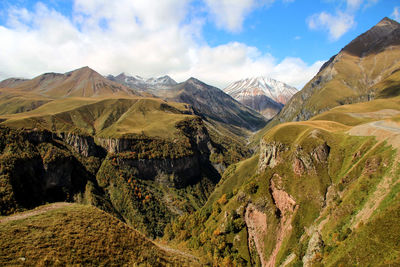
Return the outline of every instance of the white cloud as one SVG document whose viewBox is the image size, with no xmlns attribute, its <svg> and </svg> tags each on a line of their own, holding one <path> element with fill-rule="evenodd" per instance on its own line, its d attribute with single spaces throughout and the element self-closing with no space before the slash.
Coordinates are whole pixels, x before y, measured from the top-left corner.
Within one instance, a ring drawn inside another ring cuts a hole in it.
<svg viewBox="0 0 400 267">
<path fill-rule="evenodd" d="M 189 71 L 178 74 L 173 74 L 173 76 L 183 78 L 196 75 L 195 76 L 204 81 L 222 88 L 228 85 L 228 83 L 245 78 L 265 75 L 285 82 L 300 89 L 316 74 L 324 62 L 318 61 L 311 65 L 308 65 L 299 58 L 294 58 L 288 57 L 280 62 L 270 54 L 261 54 L 257 48 L 247 46 L 240 43 L 234 42 L 212 48 L 210 47 L 202 47 L 196 55 L 196 62 Z"/>
<path fill-rule="evenodd" d="M 330 39 L 334 41 L 338 40 L 344 34 L 355 25 L 354 16 L 349 14 L 338 11 L 336 15 L 332 15 L 328 13 L 324 12 L 318 13 L 320 14 L 315 14 L 308 18 L 308 25 L 310 29 L 317 30 L 321 29 L 326 30 L 329 32 Z"/>
<path fill-rule="evenodd" d="M 307 18 L 307 23 L 309 28 L 313 30 L 323 30 L 329 32 L 329 39 L 333 41 L 337 40 L 351 29 L 356 25 L 355 19 L 355 15 L 357 11 L 361 8 L 365 9 L 370 7 L 378 2 L 380 0 L 333 0 L 334 3 L 339 3 L 339 8 L 337 8 L 335 14 L 332 14 L 325 11 L 319 12 L 321 13 L 316 13 L 311 16 Z M 346 8 L 340 8 L 343 3 L 345 4 Z"/>
<path fill-rule="evenodd" d="M 391 18 L 392 16 L 395 20 L 400 21 L 400 7 L 395 7 L 392 14 L 391 13 Z"/>
<path fill-rule="evenodd" d="M 262 2 L 255 0 L 204 0 L 204 1 L 212 15 L 213 19 L 216 23 L 219 28 L 226 29 L 232 32 L 237 32 L 241 30 L 245 17 L 259 4 L 263 4 Z"/>
<path fill-rule="evenodd" d="M 97 0 L 75 0 L 72 17 L 67 17 L 43 4 L 38 4 L 31 10 L 13 8 L 9 10 L 7 27 L 0 25 L 0 79 L 16 76 L 30 78 L 45 72 L 66 72 L 87 65 L 104 75 L 124 72 L 148 77 L 168 74 L 180 81 L 194 76 L 218 87 L 223 87 L 235 80 L 249 76 L 266 75 L 299 87 L 305 84 L 319 69 L 321 62 L 308 65 L 298 58 L 287 58 L 280 62 L 271 55 L 261 53 L 257 48 L 241 43 L 233 42 L 211 48 L 202 38 L 201 30 L 205 19 L 190 16 L 190 0 L 165 0 L 156 2 L 159 8 L 155 9 L 145 0 L 136 1 L 126 0 L 115 1 Z"/>
<path fill-rule="evenodd" d="M 363 2 L 363 0 L 346 0 L 347 4 L 347 8 L 351 10 L 358 10 Z"/>
<path fill-rule="evenodd" d="M 212 19 L 216 24 L 219 28 L 235 33 L 241 31 L 245 19 L 247 15 L 257 8 L 264 7 L 268 7 L 273 4 L 277 0 L 203 0 L 210 14 Z M 290 4 L 296 0 L 281 0 L 284 4 Z"/>
</svg>

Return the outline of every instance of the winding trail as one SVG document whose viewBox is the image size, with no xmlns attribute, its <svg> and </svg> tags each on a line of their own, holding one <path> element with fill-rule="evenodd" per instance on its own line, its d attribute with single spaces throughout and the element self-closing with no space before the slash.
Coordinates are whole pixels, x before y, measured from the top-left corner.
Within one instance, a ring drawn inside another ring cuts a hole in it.
<svg viewBox="0 0 400 267">
<path fill-rule="evenodd" d="M 3 223 L 17 220 L 24 219 L 37 215 L 45 213 L 49 211 L 61 208 L 67 206 L 73 205 L 73 203 L 61 202 L 55 202 L 57 203 L 48 204 L 50 205 L 41 206 L 33 210 L 25 211 L 27 212 L 18 213 L 8 216 L 4 217 L 0 217 L 0 224 Z"/>
<path fill-rule="evenodd" d="M 347 132 L 351 135 L 360 136 L 375 136 L 378 141 L 387 141 L 391 145 L 397 150 L 398 155 L 400 155 L 400 124 L 390 120 L 380 120 L 368 123 L 359 125 L 354 127 Z"/>
<path fill-rule="evenodd" d="M 183 251 L 175 249 L 165 245 L 159 243 L 154 241 L 152 241 L 153 243 L 161 249 L 172 254 L 178 255 L 191 259 L 195 265 L 194 266 L 198 263 L 200 267 L 200 262 L 201 262 L 199 258 L 193 255 Z"/>
<path fill-rule="evenodd" d="M 378 128 L 395 133 L 400 134 L 400 126 L 396 126 L 394 123 L 390 124 L 388 123 L 390 122 L 382 121 L 378 121 L 370 123 L 371 126 Z"/>
</svg>

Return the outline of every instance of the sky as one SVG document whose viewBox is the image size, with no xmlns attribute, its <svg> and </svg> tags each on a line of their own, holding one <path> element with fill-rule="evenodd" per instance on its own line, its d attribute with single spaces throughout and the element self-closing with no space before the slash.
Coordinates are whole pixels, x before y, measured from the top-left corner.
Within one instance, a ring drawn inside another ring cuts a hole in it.
<svg viewBox="0 0 400 267">
<path fill-rule="evenodd" d="M 0 0 L 0 80 L 11 77 L 31 78 L 46 72 L 67 72 L 87 65 L 103 75 L 124 73 L 148 78 L 168 75 L 179 82 L 194 77 L 212 85 L 222 88 L 237 80 L 249 77 L 266 76 L 285 82 L 300 89 L 317 73 L 321 65 L 353 39 L 379 22 L 382 18 L 387 17 L 400 21 L 400 0 L 120 0 L 116 1 L 102 0 Z"/>
</svg>

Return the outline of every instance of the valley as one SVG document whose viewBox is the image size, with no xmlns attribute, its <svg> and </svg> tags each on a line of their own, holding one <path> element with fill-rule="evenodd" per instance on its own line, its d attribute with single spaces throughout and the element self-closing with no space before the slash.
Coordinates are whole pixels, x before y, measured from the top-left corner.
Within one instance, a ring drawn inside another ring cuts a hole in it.
<svg viewBox="0 0 400 267">
<path fill-rule="evenodd" d="M 8 78 L 0 83 L 0 266 L 56 265 L 113 266 L 395 266 L 400 263 L 400 23 L 385 17 L 376 25 L 352 41 L 322 66 L 313 79 L 300 90 L 278 81 L 264 77 L 243 79 L 233 83 L 223 90 L 192 77 L 182 82 L 177 82 L 168 76 L 147 79 L 125 74 L 103 76 L 88 66 L 64 73 L 46 73 L 31 79 Z"/>
</svg>

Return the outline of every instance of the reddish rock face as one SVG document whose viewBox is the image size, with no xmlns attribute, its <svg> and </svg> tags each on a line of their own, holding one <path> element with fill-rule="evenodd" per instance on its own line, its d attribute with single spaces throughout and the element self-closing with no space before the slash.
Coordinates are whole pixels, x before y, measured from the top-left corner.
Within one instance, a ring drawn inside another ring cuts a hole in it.
<svg viewBox="0 0 400 267">
<path fill-rule="evenodd" d="M 276 233 L 276 243 L 274 248 L 267 262 L 262 266 L 271 266 L 271 267 L 276 265 L 276 259 L 283 242 L 287 236 L 291 235 L 292 227 L 292 220 L 298 208 L 296 202 L 293 197 L 288 194 L 281 186 L 282 182 L 282 178 L 278 174 L 274 174 L 274 175 L 270 181 L 270 189 L 272 196 L 274 202 L 276 207 L 279 211 L 280 216 L 279 217 L 280 221 Z"/>
<path fill-rule="evenodd" d="M 305 169 L 303 162 L 300 159 L 296 158 L 295 159 L 293 165 L 293 170 L 296 175 L 300 176 L 304 173 Z"/>
<path fill-rule="evenodd" d="M 264 237 L 267 232 L 267 216 L 262 212 L 257 209 L 253 204 L 249 204 L 246 209 L 245 216 L 245 220 L 248 232 L 248 246 L 251 247 L 255 246 L 256 250 L 261 262 L 262 266 L 266 266 L 266 258 L 264 254 Z"/>
</svg>

